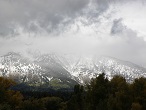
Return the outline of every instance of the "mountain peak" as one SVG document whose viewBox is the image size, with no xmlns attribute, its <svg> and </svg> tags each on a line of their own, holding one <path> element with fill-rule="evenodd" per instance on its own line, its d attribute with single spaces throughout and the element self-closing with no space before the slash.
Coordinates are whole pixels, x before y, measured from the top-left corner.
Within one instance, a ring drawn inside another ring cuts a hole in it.
<svg viewBox="0 0 146 110">
<path fill-rule="evenodd" d="M 146 69 L 130 62 L 125 61 L 115 58 L 107 56 L 95 57 L 97 56 L 81 56 L 65 54 L 64 55 L 52 54 L 46 54 L 38 55 L 40 56 L 34 58 L 34 60 L 30 60 L 29 58 L 25 57 L 19 53 L 11 52 L 9 52 L 9 53 L 3 56 L 1 56 L 0 63 L 0 75 L 6 77 L 11 77 L 20 83 L 26 83 L 29 85 L 33 85 L 35 86 L 47 84 L 50 88 L 51 87 L 50 83 L 55 80 L 59 83 L 62 84 L 63 82 L 67 82 L 64 84 L 68 84 L 65 86 L 68 87 L 67 85 L 70 85 L 71 82 L 76 82 L 84 84 L 86 82 L 90 81 L 91 78 L 96 78 L 99 74 L 103 73 L 110 79 L 115 75 L 120 75 L 126 78 L 126 80 L 130 82 L 134 80 L 136 78 L 142 77 L 146 77 Z"/>
</svg>

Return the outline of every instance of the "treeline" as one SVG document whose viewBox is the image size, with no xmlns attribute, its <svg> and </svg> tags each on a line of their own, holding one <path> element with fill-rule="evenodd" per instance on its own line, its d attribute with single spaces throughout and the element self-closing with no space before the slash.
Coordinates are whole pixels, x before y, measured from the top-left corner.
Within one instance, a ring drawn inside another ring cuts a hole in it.
<svg viewBox="0 0 146 110">
<path fill-rule="evenodd" d="M 97 78 L 91 80 L 91 82 L 85 86 L 76 85 L 74 89 L 74 94 L 70 100 L 68 102 L 68 110 L 146 110 L 146 78 L 143 78 L 135 79 L 133 83 L 127 83 L 125 79 L 126 78 L 124 78 L 120 76 L 115 76 L 109 81 L 107 78 L 106 79 L 104 74 L 102 74 L 97 77 Z"/>
<path fill-rule="evenodd" d="M 86 86 L 79 85 L 75 85 L 73 93 L 63 92 L 58 92 L 54 94 L 43 93 L 35 92 L 23 92 L 23 93 L 9 89 L 11 86 L 16 85 L 14 84 L 16 83 L 11 80 L 3 78 L 0 77 L 0 110 L 146 110 L 146 78 L 143 78 L 135 79 L 133 83 L 130 83 L 126 82 L 125 78 L 124 78 L 120 76 L 115 76 L 110 80 L 107 79 L 103 73 L 96 78 L 92 79 L 90 83 L 85 85 Z"/>
<path fill-rule="evenodd" d="M 56 92 L 52 93 L 52 90 L 50 93 L 44 92 L 28 91 L 24 91 L 22 92 L 13 90 L 10 88 L 16 85 L 16 84 L 13 80 L 1 77 L 0 78 L 0 110 L 66 110 L 67 108 L 67 104 L 66 104 L 68 100 L 69 100 L 72 93 L 70 92 L 65 92 L 59 91 L 61 92 Z"/>
</svg>

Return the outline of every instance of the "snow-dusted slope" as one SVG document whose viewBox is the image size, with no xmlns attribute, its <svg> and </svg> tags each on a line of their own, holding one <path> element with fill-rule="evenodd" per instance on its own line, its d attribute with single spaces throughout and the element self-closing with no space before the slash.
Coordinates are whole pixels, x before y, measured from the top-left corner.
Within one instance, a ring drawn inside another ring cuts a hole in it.
<svg viewBox="0 0 146 110">
<path fill-rule="evenodd" d="M 132 81 L 136 78 L 142 77 L 146 77 L 146 69 L 130 62 L 120 60 L 115 58 L 109 57 L 101 57 L 100 60 L 96 61 L 95 65 L 97 66 L 99 72 L 100 71 L 106 73 L 106 75 L 110 78 L 111 78 L 115 75 L 120 75 L 124 76 L 127 80 L 128 81 Z"/>
<path fill-rule="evenodd" d="M 17 53 L 12 52 L 0 57 L 0 76 L 8 77 L 12 78 L 18 82 L 22 83 L 26 83 L 32 86 L 39 86 L 43 84 L 47 84 L 49 86 L 55 86 L 59 84 L 61 84 L 59 86 L 63 85 L 63 87 L 68 87 L 72 85 L 72 86 L 77 83 L 76 82 L 84 84 L 86 82 L 90 81 L 91 78 L 94 78 L 100 74 L 104 72 L 109 79 L 110 79 L 115 75 L 121 75 L 125 77 L 127 81 L 132 81 L 136 78 L 141 77 L 146 77 L 146 69 L 132 63 L 120 60 L 110 57 L 83 56 L 64 54 L 65 55 L 49 54 L 39 55 L 30 60 L 30 59 L 18 53 Z"/>
<path fill-rule="evenodd" d="M 73 88 L 74 84 L 78 84 L 74 81 L 71 75 L 61 64 L 61 63 L 57 57 L 53 54 L 47 54 L 36 57 L 34 60 L 30 60 L 30 59 L 25 57 L 20 54 L 12 52 L 0 57 L 0 76 L 6 77 L 10 77 L 16 81 L 20 83 L 25 83 L 31 86 L 40 86 L 44 85 L 47 87 L 54 87 L 59 88 L 61 87 L 68 88 L 72 86 Z"/>
<path fill-rule="evenodd" d="M 81 83 L 85 83 L 85 82 L 90 80 L 91 78 L 95 78 L 97 76 L 102 73 L 105 73 L 106 77 L 108 77 L 110 79 L 115 75 L 120 75 L 126 78 L 126 80 L 130 82 L 134 80 L 136 78 L 142 77 L 146 77 L 146 69 L 130 62 L 120 60 L 115 58 L 102 56 L 103 57 L 99 57 L 93 56 L 95 57 L 90 56 L 86 57 L 84 56 L 80 56 L 77 58 L 73 58 L 77 60 L 75 60 L 71 62 L 69 62 L 69 65 L 73 65 L 67 70 L 71 73 L 71 75 L 77 78 L 75 79 Z M 70 59 L 72 59 L 71 57 Z"/>
<path fill-rule="evenodd" d="M 110 57 L 106 57 L 86 56 L 68 55 L 63 55 L 62 57 L 58 56 L 59 61 L 60 61 L 62 66 L 74 77 L 71 78 L 75 78 L 76 81 L 82 83 L 88 82 L 91 78 L 94 78 L 100 74 L 104 72 L 109 79 L 110 79 L 115 75 L 120 75 L 125 77 L 127 81 L 132 81 L 136 78 L 142 77 L 146 77 L 146 69 L 139 66 L 130 62 L 124 61 L 114 58 Z"/>
</svg>

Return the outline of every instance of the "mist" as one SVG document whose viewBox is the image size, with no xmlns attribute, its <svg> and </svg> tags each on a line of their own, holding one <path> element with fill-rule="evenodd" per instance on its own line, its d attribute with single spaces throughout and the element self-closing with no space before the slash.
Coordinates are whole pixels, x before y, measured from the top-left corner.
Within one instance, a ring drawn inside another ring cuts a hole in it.
<svg viewBox="0 0 146 110">
<path fill-rule="evenodd" d="M 25 0 L 1 0 L 0 3 L 0 55 L 4 55 L 8 52 L 19 52 L 25 54 L 38 51 L 43 54 L 44 53 L 51 53 L 80 54 L 103 55 L 110 56 L 118 58 L 122 60 L 130 61 L 139 65 L 146 67 L 146 17 L 145 13 L 146 11 L 146 7 L 145 0 L 122 0 L 124 1 L 116 0 L 77 0 L 64 0 L 60 1 L 54 0 L 31 0 L 33 1 Z"/>
</svg>

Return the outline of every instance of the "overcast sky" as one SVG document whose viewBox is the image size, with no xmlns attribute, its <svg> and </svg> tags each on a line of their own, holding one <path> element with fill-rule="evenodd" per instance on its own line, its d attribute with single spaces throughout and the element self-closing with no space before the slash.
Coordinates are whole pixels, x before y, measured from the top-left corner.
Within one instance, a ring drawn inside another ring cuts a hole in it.
<svg viewBox="0 0 146 110">
<path fill-rule="evenodd" d="M 0 0 L 0 55 L 6 54 L 6 53 L 11 51 L 22 52 L 32 52 L 39 51 L 43 53 L 55 52 L 70 53 L 82 53 L 86 54 L 88 53 L 101 55 L 105 55 L 115 57 L 124 60 L 130 61 L 140 65 L 146 66 L 146 0 Z"/>
</svg>

